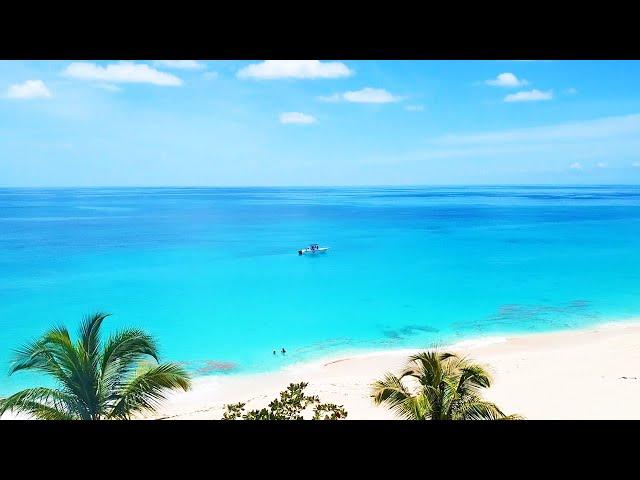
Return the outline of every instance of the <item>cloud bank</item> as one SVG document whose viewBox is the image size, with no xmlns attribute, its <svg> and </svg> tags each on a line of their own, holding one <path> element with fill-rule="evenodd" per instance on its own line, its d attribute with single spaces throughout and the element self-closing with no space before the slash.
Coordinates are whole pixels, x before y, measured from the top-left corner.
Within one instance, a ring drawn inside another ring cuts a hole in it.
<svg viewBox="0 0 640 480">
<path fill-rule="evenodd" d="M 146 83 L 161 86 L 179 86 L 183 83 L 181 79 L 171 74 L 157 70 L 146 64 L 122 61 L 114 64 L 103 66 L 87 62 L 73 62 L 62 72 L 66 76 L 81 80 L 95 81 L 111 83 Z"/>
<path fill-rule="evenodd" d="M 243 79 L 283 79 L 287 78 L 296 79 L 317 79 L 338 78 L 350 76 L 354 73 L 342 62 L 323 62 L 316 60 L 266 60 L 262 62 L 248 65 L 241 69 L 237 73 L 237 77 Z"/>
<path fill-rule="evenodd" d="M 194 60 L 158 60 L 154 61 L 154 65 L 158 66 L 172 69 L 187 70 L 199 70 L 207 68 L 204 64 Z"/>
<path fill-rule="evenodd" d="M 402 98 L 391 94 L 391 93 L 383 89 L 366 87 L 360 90 L 353 91 L 349 91 L 342 93 L 337 93 L 327 97 L 318 97 L 319 100 L 329 102 L 338 102 L 343 101 L 353 103 L 390 103 L 400 101 Z"/>
<path fill-rule="evenodd" d="M 506 95 L 504 99 L 505 102 L 518 102 L 539 101 L 550 100 L 554 97 L 552 91 L 542 91 L 535 89 L 529 91 L 523 91 L 512 94 Z"/>
</svg>

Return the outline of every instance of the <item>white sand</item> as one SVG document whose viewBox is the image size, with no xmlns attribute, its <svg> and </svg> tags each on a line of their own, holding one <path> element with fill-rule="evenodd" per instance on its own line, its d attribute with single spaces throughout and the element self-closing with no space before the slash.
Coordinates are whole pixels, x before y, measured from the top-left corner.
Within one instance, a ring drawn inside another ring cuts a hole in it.
<svg viewBox="0 0 640 480">
<path fill-rule="evenodd" d="M 589 329 L 468 341 L 449 346 L 447 350 L 466 355 L 489 368 L 494 377 L 494 383 L 484 397 L 495 402 L 507 413 L 517 413 L 529 419 L 640 419 L 640 321 L 600 325 Z M 154 418 L 195 419 L 220 419 L 225 403 L 246 402 L 249 409 L 264 407 L 292 382 L 308 381 L 307 393 L 318 395 L 322 401 L 345 405 L 349 419 L 388 419 L 394 416 L 383 407 L 375 407 L 369 399 L 370 383 L 388 371 L 397 371 L 414 350 L 394 350 L 347 357 L 338 357 L 319 362 L 300 364 L 278 372 L 258 375 L 203 377 L 195 379 L 192 391 L 172 395 Z"/>
</svg>

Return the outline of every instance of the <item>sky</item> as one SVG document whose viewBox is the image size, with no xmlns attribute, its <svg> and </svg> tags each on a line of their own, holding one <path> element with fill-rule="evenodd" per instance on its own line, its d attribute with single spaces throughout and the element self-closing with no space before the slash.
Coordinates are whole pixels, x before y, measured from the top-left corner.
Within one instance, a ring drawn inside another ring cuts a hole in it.
<svg viewBox="0 0 640 480">
<path fill-rule="evenodd" d="M 0 61 L 0 187 L 100 186 L 288 186 L 510 184 L 601 184 L 640 183 L 640 61 L 379 61 L 301 60 L 293 61 L 116 60 L 110 61 Z"/>
</svg>

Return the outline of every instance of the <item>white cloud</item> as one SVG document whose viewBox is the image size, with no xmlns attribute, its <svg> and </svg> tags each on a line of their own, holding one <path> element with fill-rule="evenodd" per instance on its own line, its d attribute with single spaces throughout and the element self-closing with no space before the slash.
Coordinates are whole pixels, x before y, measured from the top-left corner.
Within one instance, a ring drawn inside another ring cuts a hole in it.
<svg viewBox="0 0 640 480">
<path fill-rule="evenodd" d="M 344 101 L 354 103 L 388 103 L 400 101 L 403 98 L 395 96 L 383 89 L 380 89 L 367 87 L 360 90 L 354 91 L 349 91 L 342 93 L 338 93 L 325 97 L 318 97 L 318 100 L 329 102 L 333 102 Z"/>
<path fill-rule="evenodd" d="M 407 105 L 405 108 L 405 110 L 410 111 L 423 111 L 424 109 L 425 108 L 421 105 Z"/>
<path fill-rule="evenodd" d="M 338 62 L 321 62 L 317 60 L 266 60 L 260 63 L 251 64 L 239 70 L 237 73 L 238 78 L 273 79 L 291 78 L 302 79 L 329 78 L 337 78 L 349 76 L 353 73 L 344 63 Z"/>
<path fill-rule="evenodd" d="M 581 163 L 577 162 L 573 162 L 569 167 L 570 169 L 577 170 L 582 170 L 583 167 L 582 167 Z"/>
<path fill-rule="evenodd" d="M 53 96 L 42 80 L 28 80 L 23 83 L 10 85 L 7 91 L 7 97 L 14 99 L 25 99 L 48 98 Z"/>
<path fill-rule="evenodd" d="M 158 66 L 172 69 L 189 70 L 196 70 L 205 69 L 206 65 L 194 60 L 158 60 L 154 61 L 154 65 Z"/>
<path fill-rule="evenodd" d="M 360 90 L 354 91 L 348 91 L 343 94 L 343 98 L 348 102 L 361 103 L 388 103 L 398 101 L 399 97 L 394 96 L 386 90 L 366 87 Z"/>
<path fill-rule="evenodd" d="M 77 79 L 84 80 L 117 83 L 148 83 L 161 86 L 178 86 L 182 84 L 182 80 L 174 75 L 156 70 L 148 65 L 125 61 L 114 64 L 110 64 L 105 66 L 101 66 L 94 63 L 82 62 L 72 62 L 63 72 L 64 75 Z"/>
<path fill-rule="evenodd" d="M 540 162 L 555 161 L 564 168 L 573 161 L 585 162 L 588 158 L 594 164 L 604 158 L 628 158 L 640 152 L 640 113 L 630 115 L 599 118 L 585 121 L 505 130 L 451 134 L 439 137 L 425 138 L 420 147 L 405 155 L 416 160 L 453 158 L 470 159 L 485 158 L 491 162 L 499 158 L 512 159 L 523 158 L 527 155 L 534 155 Z"/>
<path fill-rule="evenodd" d="M 504 102 L 513 102 L 536 101 L 549 100 L 553 98 L 553 94 L 551 90 L 547 91 L 542 91 L 535 89 L 529 91 L 523 91 L 512 94 L 505 95 Z"/>
<path fill-rule="evenodd" d="M 565 92 L 566 94 L 573 95 L 578 93 L 577 89 L 576 89 L 572 87 L 565 90 Z"/>
<path fill-rule="evenodd" d="M 605 168 L 609 165 L 607 163 L 603 162 L 599 162 L 595 165 L 599 168 Z"/>
<path fill-rule="evenodd" d="M 311 124 L 316 122 L 316 120 L 313 116 L 298 112 L 288 112 L 280 114 L 280 122 L 284 124 Z"/>
<path fill-rule="evenodd" d="M 434 172 L 456 164 L 454 175 L 472 173 L 477 177 L 490 173 L 486 178 L 488 182 L 513 182 L 513 175 L 527 175 L 519 178 L 525 183 L 531 180 L 528 175 L 551 175 L 547 178 L 550 182 L 575 181 L 582 179 L 584 175 L 595 179 L 609 170 L 596 170 L 595 163 L 607 160 L 611 169 L 620 162 L 626 161 L 630 170 L 633 161 L 640 170 L 640 113 L 622 116 L 597 118 L 583 121 L 562 123 L 516 129 L 454 133 L 444 136 L 430 137 L 426 131 L 424 138 L 411 142 L 392 152 L 376 154 L 367 157 L 366 161 L 395 167 L 394 171 L 409 170 L 413 172 L 422 170 L 427 179 L 432 179 Z M 575 161 L 584 169 L 580 170 L 568 168 Z"/>
<path fill-rule="evenodd" d="M 218 77 L 219 75 L 217 72 L 213 71 L 208 71 L 210 72 L 205 72 L 203 75 L 205 79 L 214 79 Z"/>
<path fill-rule="evenodd" d="M 116 85 L 111 84 L 107 83 L 99 83 L 94 85 L 96 86 L 94 87 L 99 88 L 108 91 L 114 92 L 118 92 L 122 90 L 121 88 Z"/>
<path fill-rule="evenodd" d="M 528 82 L 523 79 L 518 79 L 514 74 L 509 72 L 499 74 L 495 79 L 484 81 L 487 85 L 512 88 L 526 85 Z"/>
<path fill-rule="evenodd" d="M 437 144 L 448 145 L 496 145 L 508 143 L 520 144 L 527 143 L 554 142 L 554 143 L 574 141 L 578 142 L 626 136 L 637 137 L 640 133 L 640 114 L 633 114 L 624 116 L 606 117 L 586 121 L 499 131 L 470 134 L 449 135 L 436 140 Z"/>
<path fill-rule="evenodd" d="M 636 161 L 637 162 L 633 162 L 632 165 L 631 163 L 632 167 L 636 167 L 636 168 L 640 167 L 640 162 Z"/>
</svg>

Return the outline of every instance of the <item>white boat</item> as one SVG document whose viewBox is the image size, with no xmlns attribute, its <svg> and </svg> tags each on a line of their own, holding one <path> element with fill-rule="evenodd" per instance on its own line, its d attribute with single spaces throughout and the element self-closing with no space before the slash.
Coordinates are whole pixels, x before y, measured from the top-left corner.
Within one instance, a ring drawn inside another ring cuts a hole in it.
<svg viewBox="0 0 640 480">
<path fill-rule="evenodd" d="M 311 254 L 316 254 L 325 253 L 328 251 L 329 247 L 321 247 L 317 244 L 312 244 L 308 247 L 303 249 L 298 250 L 298 254 L 300 255 Z"/>
</svg>

